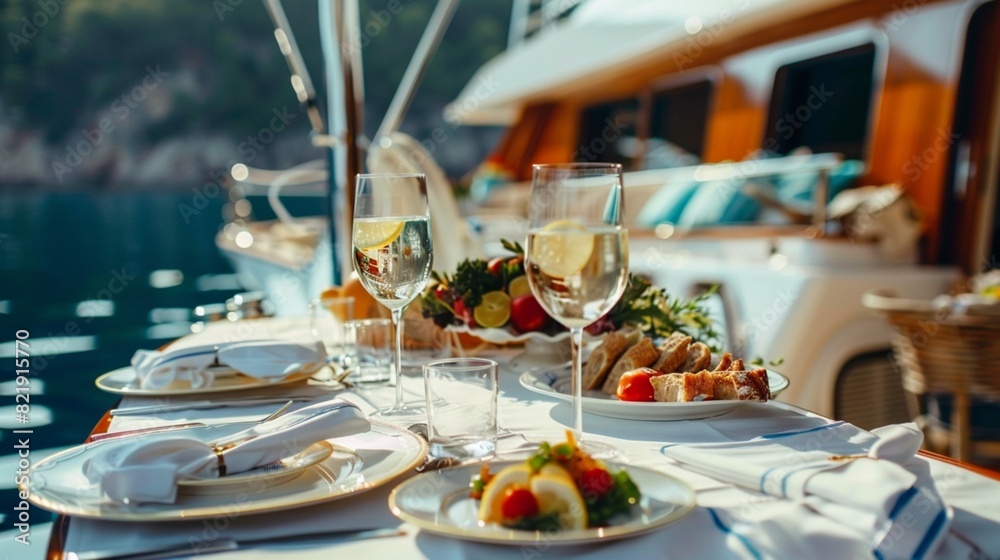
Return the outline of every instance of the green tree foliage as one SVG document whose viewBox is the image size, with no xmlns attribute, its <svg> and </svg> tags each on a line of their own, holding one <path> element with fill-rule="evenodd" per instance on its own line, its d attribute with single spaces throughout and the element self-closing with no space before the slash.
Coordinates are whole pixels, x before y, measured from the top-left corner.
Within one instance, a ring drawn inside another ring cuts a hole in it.
<svg viewBox="0 0 1000 560">
<path fill-rule="evenodd" d="M 0 49 L 0 117 L 18 129 L 43 131 L 46 141 L 54 145 L 84 127 L 93 127 L 95 117 L 139 84 L 150 66 L 171 73 L 169 110 L 157 115 L 143 131 L 151 143 L 175 135 L 225 134 L 237 141 L 267 123 L 271 109 L 298 105 L 289 83 L 287 67 L 274 40 L 270 18 L 260 0 L 5 0 L 0 7 L 0 27 L 5 43 Z M 429 110 L 437 111 L 457 94 L 476 69 L 504 48 L 511 0 L 467 0 L 459 8 L 439 50 L 427 72 L 409 116 L 416 119 Z M 369 134 L 378 126 L 437 0 L 360 0 L 361 28 L 394 1 L 400 8 L 378 33 L 371 34 L 363 51 Z M 316 1 L 286 0 L 284 6 L 324 104 L 325 98 Z M 295 120 L 292 127 L 304 134 L 309 129 L 305 118 Z"/>
</svg>

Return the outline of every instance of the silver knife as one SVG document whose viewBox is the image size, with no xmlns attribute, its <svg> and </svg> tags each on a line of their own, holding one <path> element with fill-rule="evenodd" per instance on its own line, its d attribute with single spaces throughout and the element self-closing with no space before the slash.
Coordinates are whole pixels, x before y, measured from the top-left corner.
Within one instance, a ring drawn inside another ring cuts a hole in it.
<svg viewBox="0 0 1000 560">
<path fill-rule="evenodd" d="M 109 432 L 91 435 L 89 439 L 89 443 L 94 443 L 107 440 L 131 437 L 138 435 L 163 432 L 195 427 L 203 427 L 207 424 L 200 422 L 184 422 L 186 423 L 171 424 L 126 430 L 114 432 Z"/>
<path fill-rule="evenodd" d="M 121 416 L 151 414 L 155 414 L 180 411 L 229 407 L 249 406 L 282 403 L 289 401 L 303 402 L 313 400 L 316 396 L 302 396 L 300 397 L 287 397 L 257 398 L 237 400 L 199 401 L 162 405 L 137 406 L 112 409 L 109 414 L 113 416 Z"/>
<path fill-rule="evenodd" d="M 173 545 L 154 550 L 137 553 L 122 553 L 112 550 L 86 551 L 74 554 L 78 560 L 160 560 L 182 556 L 189 556 L 236 550 L 248 546 L 255 545 L 289 543 L 330 542 L 330 544 L 349 541 L 389 537 L 403 536 L 407 535 L 406 531 L 397 528 L 386 528 L 334 531 L 319 532 L 271 537 L 252 537 L 241 539 L 221 539 L 204 546 L 195 547 L 190 544 Z"/>
</svg>

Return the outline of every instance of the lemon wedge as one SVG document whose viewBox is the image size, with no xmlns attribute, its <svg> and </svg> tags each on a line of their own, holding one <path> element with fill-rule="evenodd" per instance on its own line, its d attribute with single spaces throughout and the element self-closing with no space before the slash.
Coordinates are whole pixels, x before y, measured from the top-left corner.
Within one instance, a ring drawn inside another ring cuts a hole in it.
<svg viewBox="0 0 1000 560">
<path fill-rule="evenodd" d="M 525 463 L 519 463 L 500 470 L 490 481 L 485 488 L 478 512 L 478 520 L 489 523 L 498 523 L 502 521 L 502 505 L 507 489 L 513 486 L 528 487 L 533 474 L 531 468 Z"/>
<path fill-rule="evenodd" d="M 473 315 L 476 322 L 479 326 L 490 328 L 499 328 L 506 324 L 510 317 L 511 309 L 511 297 L 501 291 L 492 291 L 483 295 L 481 303 L 474 308 Z"/>
<path fill-rule="evenodd" d="M 363 251 L 369 251 L 379 249 L 388 245 L 397 239 L 402 233 L 405 222 L 396 220 L 354 220 L 353 242 L 356 247 Z"/>
<path fill-rule="evenodd" d="M 588 527 L 588 515 L 585 502 L 573 481 L 567 474 L 540 473 L 530 479 L 530 489 L 537 499 L 539 504 L 541 514 L 557 514 L 560 527 L 564 530 L 582 530 Z"/>
<path fill-rule="evenodd" d="M 508 294 L 512 299 L 523 295 L 531 294 L 529 282 L 526 276 L 519 276 L 510 281 L 508 288 Z"/>
<path fill-rule="evenodd" d="M 535 234 L 531 248 L 531 259 L 545 275 L 557 278 L 564 278 L 580 273 L 590 260 L 595 246 L 595 236 L 580 224 L 569 220 L 559 220 L 549 224 Z"/>
</svg>

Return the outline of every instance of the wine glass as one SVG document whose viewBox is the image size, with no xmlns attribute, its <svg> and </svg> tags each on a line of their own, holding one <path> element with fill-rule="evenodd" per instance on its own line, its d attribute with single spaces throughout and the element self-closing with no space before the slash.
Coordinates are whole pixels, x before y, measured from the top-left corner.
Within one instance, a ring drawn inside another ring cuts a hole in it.
<svg viewBox="0 0 1000 560">
<path fill-rule="evenodd" d="M 354 267 L 365 290 L 391 311 L 395 342 L 393 357 L 394 378 L 396 386 L 394 406 L 377 412 L 376 416 L 389 417 L 410 416 L 423 413 L 422 407 L 409 406 L 404 403 L 401 370 L 402 331 L 402 314 L 406 306 L 425 289 L 431 270 L 433 253 L 430 230 L 426 180 L 424 174 L 358 174 L 357 179 L 352 242 Z"/>
<path fill-rule="evenodd" d="M 531 191 L 525 267 L 531 290 L 544 309 L 571 332 L 573 431 L 578 441 L 583 441 L 581 345 L 583 329 L 610 311 L 624 292 L 627 280 L 628 252 L 627 232 L 622 225 L 622 167 L 618 164 L 594 163 L 569 163 L 565 164 L 534 165 Z M 611 447 L 585 442 L 584 448 L 592 453 L 613 452 Z"/>
</svg>

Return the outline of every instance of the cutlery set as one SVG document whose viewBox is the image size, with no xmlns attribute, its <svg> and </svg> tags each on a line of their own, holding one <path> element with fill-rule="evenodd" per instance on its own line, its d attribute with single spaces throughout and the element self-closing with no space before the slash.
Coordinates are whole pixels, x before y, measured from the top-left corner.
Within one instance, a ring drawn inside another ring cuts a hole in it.
<svg viewBox="0 0 1000 560">
<path fill-rule="evenodd" d="M 207 400 L 173 404 L 136 406 L 112 409 L 109 414 L 114 417 L 119 416 L 142 415 L 158 414 L 188 410 L 200 410 L 218 408 L 249 406 L 284 403 L 288 401 L 303 402 L 315 399 L 317 396 L 270 397 L 229 400 Z"/>
<path fill-rule="evenodd" d="M 332 531 L 270 537 L 235 539 L 223 539 L 195 548 L 190 544 L 178 546 L 173 545 L 155 550 L 123 554 L 113 549 L 82 552 L 76 555 L 77 560 L 163 560 L 177 557 L 239 550 L 250 546 L 276 544 L 287 542 L 303 543 L 310 542 L 326 542 L 333 543 L 402 536 L 408 533 L 398 528 L 368 528 L 355 530 Z"/>
</svg>

